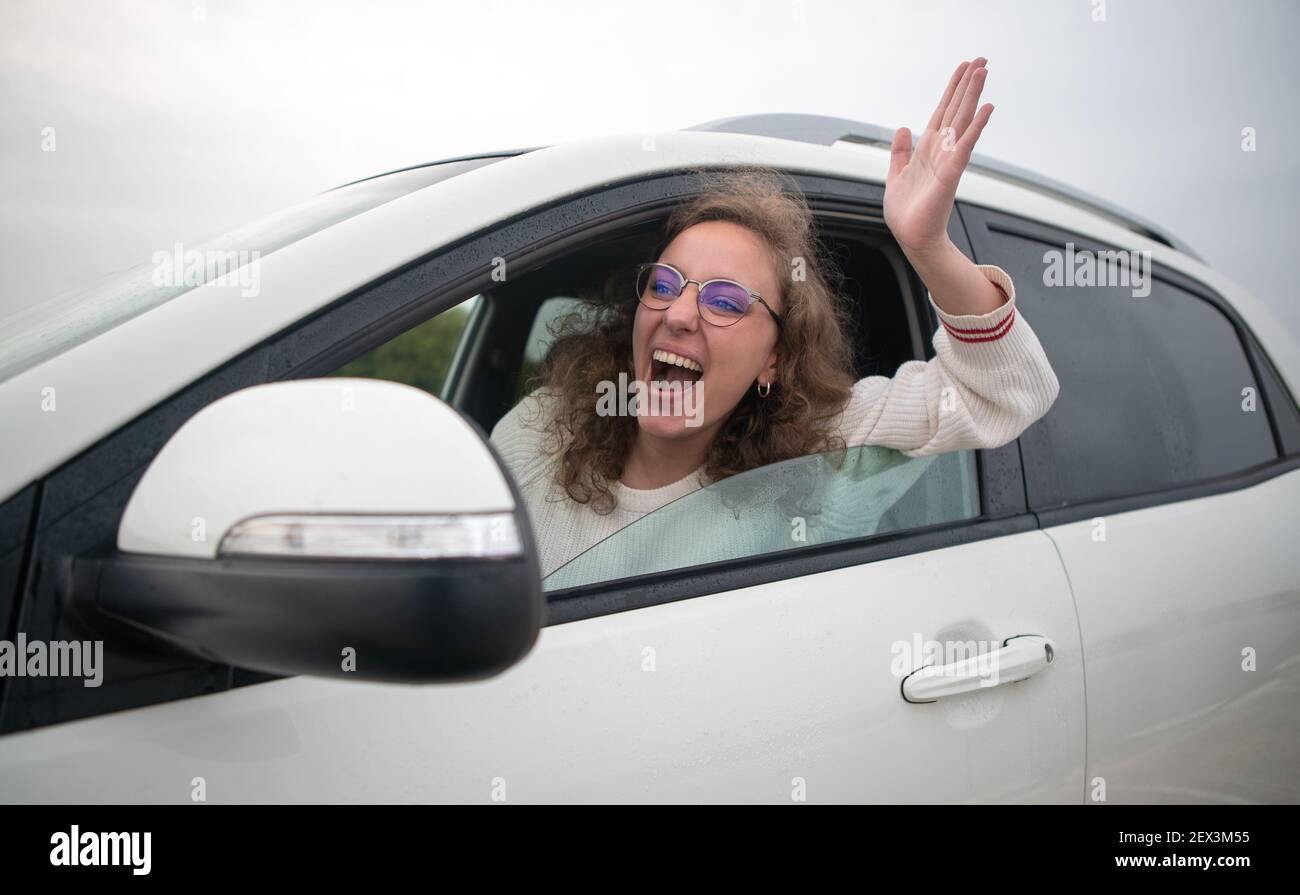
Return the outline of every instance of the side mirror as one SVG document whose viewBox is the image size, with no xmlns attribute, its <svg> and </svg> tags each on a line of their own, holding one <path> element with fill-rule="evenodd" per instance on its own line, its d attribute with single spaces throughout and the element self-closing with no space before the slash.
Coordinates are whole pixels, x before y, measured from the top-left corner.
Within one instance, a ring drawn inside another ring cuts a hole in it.
<svg viewBox="0 0 1300 895">
<path fill-rule="evenodd" d="M 74 559 L 70 606 L 93 631 L 111 627 L 172 651 L 263 672 L 416 683 L 480 679 L 500 672 L 523 657 L 537 639 L 545 609 L 537 553 L 520 495 L 480 430 L 439 399 L 409 386 L 369 379 L 330 378 L 279 382 L 247 388 L 210 404 L 185 423 L 162 448 L 134 490 L 120 522 L 116 552 Z"/>
</svg>

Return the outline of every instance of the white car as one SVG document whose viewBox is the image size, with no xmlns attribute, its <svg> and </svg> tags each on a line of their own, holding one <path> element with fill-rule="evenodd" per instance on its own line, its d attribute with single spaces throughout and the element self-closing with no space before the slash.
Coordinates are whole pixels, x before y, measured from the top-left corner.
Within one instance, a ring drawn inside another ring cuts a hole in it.
<svg viewBox="0 0 1300 895">
<path fill-rule="evenodd" d="M 881 221 L 890 132 L 860 122 L 777 114 L 422 165 L 353 183 L 204 246 L 172 248 L 115 282 L 19 316 L 0 331 L 0 402 L 5 434 L 0 477 L 0 623 L 9 657 L 0 712 L 0 802 L 1223 802 L 1300 800 L 1300 409 L 1300 346 L 1263 305 L 1157 227 L 1069 188 L 977 156 L 962 180 L 950 235 L 975 261 L 1005 268 L 1062 384 L 1057 403 L 1013 444 L 914 460 L 877 447 L 851 450 L 845 468 L 815 456 L 750 471 L 663 507 L 540 580 L 533 532 L 513 482 L 486 438 L 548 346 L 546 323 L 593 287 L 598 274 L 643 261 L 668 210 L 697 187 L 690 169 L 758 162 L 793 174 L 842 264 L 857 311 L 857 376 L 932 357 L 936 322 L 920 283 Z M 249 252 L 217 279 L 210 264 L 228 250 Z M 615 556 L 627 574 L 592 579 Z"/>
</svg>

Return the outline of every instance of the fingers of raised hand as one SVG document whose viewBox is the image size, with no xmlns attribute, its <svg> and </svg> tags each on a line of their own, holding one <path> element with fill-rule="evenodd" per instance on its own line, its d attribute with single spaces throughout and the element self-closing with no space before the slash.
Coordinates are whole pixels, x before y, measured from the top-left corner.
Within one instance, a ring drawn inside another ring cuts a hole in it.
<svg viewBox="0 0 1300 895">
<path fill-rule="evenodd" d="M 951 125 L 954 129 L 958 140 L 962 138 L 970 125 L 975 115 L 981 93 L 987 77 L 987 69 L 982 66 L 974 71 Z"/>
<path fill-rule="evenodd" d="M 909 128 L 903 127 L 896 130 L 891 146 L 891 158 L 888 176 L 892 178 L 907 166 L 913 151 L 911 134 Z"/>
<path fill-rule="evenodd" d="M 926 128 L 927 131 L 938 131 L 942 125 L 945 112 L 954 96 L 957 88 L 969 65 L 969 62 L 963 62 L 958 65 L 950 79 L 943 95 L 929 121 Z"/>
<path fill-rule="evenodd" d="M 965 125 L 971 120 L 969 113 L 960 127 L 958 126 L 960 113 L 974 84 L 973 95 L 970 100 L 972 114 L 984 81 L 984 66 L 987 60 L 983 57 L 978 57 L 968 65 L 957 85 L 954 93 L 947 105 L 941 118 L 940 129 L 950 126 L 954 128 L 956 139 L 960 139 Z"/>
</svg>

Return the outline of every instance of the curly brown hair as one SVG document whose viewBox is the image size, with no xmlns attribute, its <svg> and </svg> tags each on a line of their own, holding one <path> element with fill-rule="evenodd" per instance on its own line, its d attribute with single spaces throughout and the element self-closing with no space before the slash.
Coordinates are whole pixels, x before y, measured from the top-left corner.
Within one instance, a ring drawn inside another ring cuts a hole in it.
<svg viewBox="0 0 1300 895">
<path fill-rule="evenodd" d="M 694 170 L 700 190 L 673 210 L 666 221 L 653 260 L 684 230 L 704 221 L 730 221 L 757 233 L 769 249 L 781 292 L 785 324 L 777 340 L 777 373 L 768 398 L 749 391 L 724 422 L 708 451 L 703 473 L 713 481 L 776 462 L 810 454 L 844 451 L 845 445 L 833 422 L 848 401 L 854 380 L 848 309 L 838 289 L 839 274 L 818 237 L 806 198 L 791 178 L 765 166 L 749 165 L 722 171 Z M 548 454 L 563 453 L 554 475 L 571 499 L 606 514 L 617 506 L 610 484 L 618 480 L 637 430 L 636 417 L 597 414 L 598 383 L 617 380 L 620 372 L 632 377 L 632 333 L 637 305 L 632 272 L 620 269 L 608 273 L 595 297 L 586 297 L 587 305 L 552 324 L 554 342 L 546 358 L 524 387 L 552 400 L 545 427 Z"/>
</svg>

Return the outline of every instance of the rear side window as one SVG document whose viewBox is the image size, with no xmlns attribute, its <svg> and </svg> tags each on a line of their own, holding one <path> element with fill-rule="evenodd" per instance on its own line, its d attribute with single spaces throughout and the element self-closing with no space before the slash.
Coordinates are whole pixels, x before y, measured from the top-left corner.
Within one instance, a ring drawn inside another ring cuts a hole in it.
<svg viewBox="0 0 1300 895">
<path fill-rule="evenodd" d="M 1098 251 L 1080 238 L 1072 248 L 990 228 L 993 262 L 1004 266 L 1017 283 L 1017 303 L 1034 328 L 1061 381 L 1061 393 L 1049 413 L 1022 437 L 1029 501 L 1037 509 L 1161 490 L 1239 471 L 1277 458 L 1266 407 L 1238 334 L 1229 319 L 1209 301 L 1148 274 L 1143 285 L 1113 269 L 1095 286 L 1051 281 L 1050 266 L 1087 265 L 1079 253 Z"/>
</svg>

